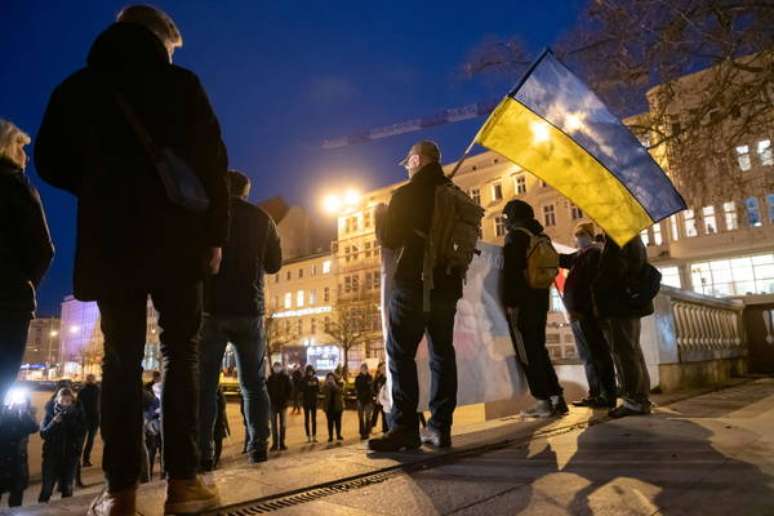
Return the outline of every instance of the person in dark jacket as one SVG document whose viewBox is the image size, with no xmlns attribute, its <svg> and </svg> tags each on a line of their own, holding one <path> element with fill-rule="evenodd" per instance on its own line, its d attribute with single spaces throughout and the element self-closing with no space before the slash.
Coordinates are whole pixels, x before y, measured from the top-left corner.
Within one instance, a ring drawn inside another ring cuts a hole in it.
<svg viewBox="0 0 774 516">
<path fill-rule="evenodd" d="M 384 408 L 380 402 L 379 394 L 382 388 L 386 383 L 387 380 L 384 362 L 380 362 L 377 367 L 376 374 L 373 383 L 373 389 L 372 394 L 374 401 L 374 407 L 372 419 L 369 427 L 374 428 L 378 422 L 380 415 L 382 420 L 382 432 L 385 433 L 388 431 L 388 426 L 387 419 Z"/>
<path fill-rule="evenodd" d="M 344 407 L 344 387 L 333 373 L 328 373 L 322 387 L 323 405 L 323 409 L 326 415 L 328 431 L 328 442 L 332 442 L 335 428 L 336 438 L 339 441 L 343 440 L 342 431 L 342 418 Z"/>
<path fill-rule="evenodd" d="M 592 283 L 597 274 L 602 247 L 594 241 L 594 223 L 582 223 L 575 226 L 574 235 L 578 251 L 571 254 L 560 254 L 560 266 L 570 271 L 565 281 L 563 301 L 569 315 L 572 330 L 575 337 L 578 354 L 583 362 L 589 388 L 588 397 L 572 402 L 574 406 L 585 406 L 597 408 L 610 408 L 616 405 L 616 393 L 615 372 L 611 354 L 598 320 L 594 314 L 592 294 Z"/>
<path fill-rule="evenodd" d="M 86 423 L 86 440 L 83 453 L 82 463 L 83 467 L 88 467 L 92 466 L 90 459 L 93 446 L 96 434 L 99 427 L 99 398 L 100 391 L 99 387 L 96 383 L 96 377 L 92 374 L 87 375 L 85 384 L 78 393 L 78 402 L 85 415 Z"/>
<path fill-rule="evenodd" d="M 165 509 L 170 512 L 207 510 L 218 504 L 217 493 L 196 475 L 200 464 L 198 444 L 198 379 L 197 336 L 202 312 L 202 279 L 219 269 L 223 246 L 227 239 L 229 210 L 226 178 L 227 158 L 218 123 L 197 75 L 170 62 L 175 48 L 182 45 L 182 37 L 170 16 L 151 6 L 135 5 L 121 10 L 115 23 L 98 36 L 89 53 L 86 67 L 74 73 L 54 90 L 37 136 L 35 158 L 38 174 L 51 185 L 72 193 L 78 201 L 74 294 L 78 300 L 97 300 L 104 339 L 101 434 L 104 442 L 103 465 L 106 475 L 106 491 L 96 499 L 90 514 L 133 513 L 142 454 L 142 392 L 141 365 L 145 344 L 147 299 L 149 295 L 159 313 L 165 384 L 162 407 L 174 407 L 174 417 L 164 419 L 165 463 L 169 476 Z M 174 153 L 199 179 L 210 202 L 206 210 L 197 213 L 172 202 L 159 175 L 148 141 L 156 148 Z"/>
<path fill-rule="evenodd" d="M 213 469 L 218 467 L 222 452 L 223 440 L 230 435 L 230 430 L 227 413 L 227 405 L 223 389 L 219 385 L 217 392 L 217 396 L 218 408 L 213 431 L 214 446 Z"/>
<path fill-rule="evenodd" d="M 292 378 L 294 391 L 293 392 L 293 409 L 291 414 L 301 414 L 303 391 L 304 376 L 300 366 L 293 369 Z"/>
<path fill-rule="evenodd" d="M 28 457 L 28 444 L 29 436 L 39 430 L 35 415 L 28 396 L 16 396 L 13 388 L 0 409 L 0 499 L 4 493 L 9 492 L 8 507 L 22 506 L 23 494 L 28 485 L 29 478 Z"/>
<path fill-rule="evenodd" d="M 145 480 L 150 482 L 153 478 L 153 473 L 157 457 L 161 460 L 160 470 L 163 478 L 164 466 L 163 468 L 162 445 L 161 404 L 163 385 L 161 382 L 155 382 L 149 391 L 145 390 L 143 397 L 144 439 L 146 462 L 146 471 Z"/>
<path fill-rule="evenodd" d="M 250 192 L 250 179 L 238 171 L 229 171 L 231 223 L 229 241 L 224 248 L 220 272 L 206 280 L 204 295 L 205 303 L 200 345 L 200 424 L 199 443 L 202 455 L 202 467 L 205 471 L 213 467 L 213 427 L 216 418 L 217 400 L 216 394 L 223 358 L 227 344 L 231 342 L 237 354 L 237 369 L 243 401 L 242 409 L 246 416 L 249 442 L 247 450 L 250 462 L 257 463 L 267 460 L 267 441 L 269 437 L 270 403 L 266 389 L 265 364 L 266 345 L 263 316 L 265 311 L 264 294 L 264 274 L 278 272 L 282 261 L 280 241 L 275 224 L 267 213 L 247 200 Z"/>
<path fill-rule="evenodd" d="M 272 442 L 271 451 L 286 450 L 285 441 L 287 413 L 287 406 L 291 399 L 293 391 L 292 380 L 280 362 L 275 362 L 272 367 L 272 371 L 267 381 L 267 386 L 269 397 L 271 401 L 271 422 Z"/>
<path fill-rule="evenodd" d="M 595 312 L 601 323 L 601 328 L 610 347 L 620 381 L 620 394 L 623 404 L 610 410 L 609 415 L 616 418 L 632 415 L 645 415 L 651 413 L 652 405 L 649 399 L 650 385 L 650 378 L 640 344 L 641 318 L 654 313 L 653 301 L 649 301 L 643 306 L 633 306 L 626 301 L 626 291 L 636 284 L 647 264 L 647 251 L 638 235 L 622 247 L 617 244 L 610 238 L 606 236 L 598 272 L 592 287 Z"/>
<path fill-rule="evenodd" d="M 41 426 L 40 433 L 43 440 L 42 486 L 38 501 L 47 504 L 57 484 L 63 498 L 72 496 L 76 470 L 79 461 L 82 448 L 82 441 L 86 425 L 83 413 L 76 403 L 75 396 L 71 390 L 64 388 L 57 392 L 54 403 L 51 410 L 47 412 Z"/>
<path fill-rule="evenodd" d="M 36 291 L 53 258 L 53 247 L 39 194 L 29 182 L 24 172 L 28 160 L 24 148 L 30 141 L 30 137 L 10 122 L 0 119 L 0 400 L 3 400 L 15 380 L 23 359 L 30 320 L 34 317 L 36 305 Z"/>
<path fill-rule="evenodd" d="M 376 234 L 382 246 L 399 252 L 389 307 L 389 328 L 386 346 L 392 380 L 392 394 L 393 402 L 390 432 L 369 441 L 369 448 L 374 451 L 397 451 L 403 449 L 417 449 L 421 444 L 417 411 L 419 389 L 415 358 L 418 346 L 423 336 L 427 332 L 433 390 L 430 401 L 431 417 L 428 430 L 422 438 L 429 444 L 439 447 L 451 447 L 451 427 L 457 400 L 457 375 L 455 351 L 453 345 L 453 330 L 457 304 L 462 294 L 462 272 L 438 266 L 433 271 L 433 288 L 430 294 L 430 310 L 426 314 L 423 307 L 424 291 L 423 273 L 425 258 L 426 236 L 430 230 L 436 187 L 451 181 L 445 175 L 440 164 L 441 155 L 437 145 L 429 141 L 422 141 L 412 146 L 403 162 L 409 176 L 409 182 L 394 192 L 388 207 L 380 205 L 375 212 Z"/>
<path fill-rule="evenodd" d="M 305 375 L 303 379 L 302 390 L 304 414 L 304 423 L 307 442 L 317 442 L 316 434 L 317 428 L 317 410 L 318 398 L 320 391 L 320 383 L 317 377 L 313 365 L 307 365 L 305 371 Z"/>
<path fill-rule="evenodd" d="M 513 200 L 507 203 L 503 211 L 508 230 L 503 250 L 504 260 L 503 302 L 509 319 L 513 342 L 520 360 L 524 368 L 531 394 L 537 401 L 536 405 L 524 414 L 533 417 L 548 417 L 565 414 L 569 411 L 563 397 L 563 393 L 546 347 L 546 326 L 549 307 L 549 289 L 531 288 L 527 280 L 528 253 L 532 237 L 543 234 L 543 228 L 535 218 L 532 207 L 524 201 Z M 523 342 L 523 350 L 519 343 Z"/>
<path fill-rule="evenodd" d="M 371 421 L 373 409 L 373 379 L 368 370 L 368 365 L 364 363 L 360 367 L 360 371 L 355 380 L 355 388 L 357 401 L 357 405 L 359 428 L 360 437 L 363 440 L 368 438 L 371 430 Z"/>
</svg>

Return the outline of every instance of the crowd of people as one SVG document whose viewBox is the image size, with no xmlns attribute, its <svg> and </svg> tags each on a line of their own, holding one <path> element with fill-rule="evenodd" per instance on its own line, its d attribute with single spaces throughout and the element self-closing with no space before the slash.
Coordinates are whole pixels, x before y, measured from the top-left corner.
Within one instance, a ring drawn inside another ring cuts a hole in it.
<svg viewBox="0 0 774 516">
<path fill-rule="evenodd" d="M 48 500 L 56 486 L 63 496 L 70 496 L 80 468 L 90 466 L 94 438 L 100 428 L 106 486 L 89 508 L 90 516 L 135 514 L 138 483 L 152 478 L 157 457 L 166 482 L 166 513 L 192 513 L 212 509 L 220 503 L 216 487 L 203 481 L 203 474 L 217 467 L 229 428 L 219 377 L 227 342 L 235 348 L 245 430 L 245 452 L 254 465 L 268 460 L 268 452 L 286 450 L 287 410 L 303 413 L 307 440 L 317 442 L 317 407 L 326 414 L 329 443 L 341 439 L 345 392 L 340 376 L 329 372 L 321 383 L 312 367 L 288 373 L 279 362 L 268 368 L 264 327 L 264 275 L 278 272 L 283 262 L 278 230 L 268 214 L 247 200 L 251 182 L 244 173 L 227 169 L 226 146 L 202 85 L 194 73 L 172 63 L 173 54 L 184 41 L 172 18 L 156 8 L 141 5 L 126 7 L 92 45 L 85 65 L 53 91 L 35 142 L 34 157 L 38 173 L 48 184 L 71 193 L 78 201 L 74 293 L 77 299 L 97 302 L 105 344 L 101 386 L 90 377 L 80 393 L 65 385 L 56 390 L 39 427 L 28 400 L 6 402 L 2 408 L 0 493 L 9 491 L 11 504 L 19 504 L 26 481 L 26 441 L 37 430 L 44 440 L 42 501 Z M 570 269 L 565 296 L 590 385 L 589 396 L 575 404 L 609 408 L 613 417 L 650 413 L 649 380 L 639 344 L 640 318 L 653 311 L 645 249 L 637 237 L 621 248 L 602 234 L 598 243 L 592 226 L 582 225 L 576 230 L 579 252 L 551 259 L 550 245 L 529 204 L 516 200 L 507 203 L 503 299 L 515 347 L 537 405 L 526 414 L 537 417 L 561 416 L 569 411 L 544 342 L 550 283 L 560 264 Z M 433 262 L 438 250 L 429 245 L 439 217 L 434 207 L 439 193 L 456 189 L 441 167 L 439 147 L 424 140 L 412 146 L 402 163 L 410 177 L 375 214 L 377 237 L 383 247 L 400 251 L 388 311 L 386 346 L 392 389 L 387 393 L 384 364 L 373 378 L 364 364 L 354 382 L 360 439 L 368 439 L 381 416 L 383 434 L 368 441 L 370 450 L 384 452 L 419 448 L 423 442 L 437 448 L 449 448 L 457 400 L 457 367 L 453 339 L 454 320 L 463 285 L 466 264 Z M 0 365 L 0 393 L 5 400 L 22 360 L 29 323 L 35 311 L 35 292 L 52 259 L 54 250 L 39 196 L 24 174 L 30 137 L 10 122 L 0 121 Z M 142 385 L 148 296 L 158 312 L 163 371 L 148 385 Z M 426 423 L 418 408 L 419 387 L 415 357 L 420 341 L 426 334 L 430 360 L 430 418 Z"/>
</svg>

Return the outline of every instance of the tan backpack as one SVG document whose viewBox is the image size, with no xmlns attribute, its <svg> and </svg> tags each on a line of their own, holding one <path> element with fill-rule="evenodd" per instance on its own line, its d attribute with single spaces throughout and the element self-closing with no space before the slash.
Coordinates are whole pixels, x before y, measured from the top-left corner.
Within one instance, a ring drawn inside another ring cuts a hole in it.
<svg viewBox="0 0 774 516">
<path fill-rule="evenodd" d="M 553 284 L 559 272 L 559 255 L 553 246 L 549 237 L 544 234 L 540 234 L 536 235 L 525 228 L 519 227 L 514 229 L 520 231 L 528 235 L 530 239 L 527 251 L 527 266 L 525 273 L 528 286 L 534 289 L 543 289 L 550 288 Z"/>
</svg>

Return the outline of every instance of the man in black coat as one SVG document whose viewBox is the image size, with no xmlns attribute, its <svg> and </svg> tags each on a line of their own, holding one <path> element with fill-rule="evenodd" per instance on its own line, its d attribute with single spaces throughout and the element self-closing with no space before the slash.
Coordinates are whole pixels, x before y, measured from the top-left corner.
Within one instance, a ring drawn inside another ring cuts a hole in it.
<svg viewBox="0 0 774 516">
<path fill-rule="evenodd" d="M 424 438 L 428 444 L 438 447 L 451 447 L 450 433 L 457 396 L 457 375 L 455 351 L 453 345 L 453 330 L 457 303 L 462 294 L 462 273 L 457 270 L 447 271 L 445 267 L 435 267 L 432 273 L 434 287 L 430 294 L 430 312 L 425 314 L 423 307 L 423 276 L 426 242 L 425 236 L 429 234 L 435 201 L 436 188 L 449 180 L 445 175 L 440 164 L 440 150 L 434 142 L 422 141 L 412 146 L 403 162 L 410 179 L 393 194 L 388 207 L 380 206 L 376 212 L 376 234 L 382 246 L 398 251 L 399 255 L 389 307 L 389 330 L 386 344 L 392 381 L 392 398 L 391 429 L 385 435 L 369 440 L 369 449 L 376 451 L 397 451 L 401 449 L 417 449 L 421 444 L 417 411 L 419 389 L 415 357 L 420 340 L 427 332 L 432 380 L 430 398 L 431 419 Z"/>
<path fill-rule="evenodd" d="M 287 413 L 287 407 L 293 393 L 292 379 L 280 362 L 275 362 L 272 367 L 272 371 L 267 381 L 267 388 L 271 404 L 271 422 L 272 442 L 271 451 L 286 450 L 285 441 Z"/>
<path fill-rule="evenodd" d="M 587 406 L 597 408 L 610 408 L 616 405 L 616 394 L 615 371 L 610 350 L 594 311 L 592 296 L 592 283 L 597 275 L 602 246 L 594 241 L 594 227 L 592 223 L 582 223 L 575 226 L 574 235 L 578 249 L 575 253 L 560 255 L 560 266 L 569 270 L 565 283 L 563 301 L 568 312 L 579 356 L 583 362 L 589 388 L 589 395 L 585 398 L 571 403 L 576 406 Z"/>
<path fill-rule="evenodd" d="M 164 418 L 165 463 L 169 477 L 165 509 L 169 512 L 196 512 L 212 508 L 218 504 L 217 493 L 202 483 L 199 476 L 197 335 L 201 319 L 203 277 L 218 270 L 228 228 L 227 158 L 218 123 L 201 84 L 195 74 L 171 63 L 172 53 L 183 41 L 173 21 L 163 11 L 147 6 L 131 6 L 121 11 L 117 22 L 98 36 L 89 53 L 87 66 L 66 79 L 53 92 L 36 141 L 35 156 L 38 172 L 48 183 L 72 193 L 79 200 L 74 292 L 77 299 L 98 301 L 105 344 L 103 369 L 101 434 L 105 444 L 103 461 L 108 487 L 91 508 L 93 515 L 133 511 L 142 454 L 142 363 L 146 330 L 146 304 L 149 294 L 159 314 L 165 383 L 163 405 L 169 411 Z M 158 148 L 171 149 L 199 177 L 210 201 L 207 211 L 195 213 L 171 202 L 149 153 L 119 103 L 128 106 Z"/>
<path fill-rule="evenodd" d="M 280 241 L 275 224 L 267 213 L 248 201 L 250 182 L 247 176 L 237 171 L 230 171 L 228 175 L 231 193 L 230 206 L 231 211 L 230 238 L 223 251 L 223 261 L 219 273 L 208 278 L 205 283 L 204 319 L 201 331 L 200 354 L 201 393 L 200 408 L 200 444 L 202 455 L 202 469 L 207 470 L 213 467 L 213 427 L 216 418 L 217 394 L 223 357 L 227 343 L 231 342 L 237 354 L 237 367 L 247 428 L 249 460 L 254 463 L 265 461 L 267 457 L 267 442 L 269 435 L 269 398 L 266 390 L 265 365 L 266 345 L 263 320 L 265 310 L 264 293 L 264 273 L 278 273 L 282 263 Z"/>
<path fill-rule="evenodd" d="M 503 300 L 509 319 L 512 338 L 517 349 L 517 355 L 523 364 L 531 395 L 537 400 L 536 406 L 524 413 L 532 417 L 548 417 L 567 414 L 568 408 L 563 397 L 563 390 L 560 385 L 546 346 L 546 327 L 550 293 L 548 288 L 532 288 L 527 281 L 528 254 L 532 237 L 543 234 L 543 226 L 535 219 L 532 207 L 519 199 L 508 202 L 503 211 L 508 229 L 504 247 L 504 267 Z M 519 339 L 523 344 L 523 351 L 527 356 L 522 356 L 518 345 Z"/>
<path fill-rule="evenodd" d="M 632 306 L 627 300 L 627 291 L 637 284 L 647 264 L 647 251 L 638 234 L 622 248 L 606 235 L 598 272 L 592 286 L 595 313 L 601 321 L 601 328 L 610 347 L 619 377 L 621 397 L 623 404 L 610 410 L 609 415 L 616 418 L 632 415 L 646 415 L 651 413 L 652 405 L 649 399 L 650 387 L 650 378 L 640 344 L 641 318 L 654 313 L 653 301 L 649 301 L 642 306 Z"/>
<path fill-rule="evenodd" d="M 371 429 L 371 420 L 373 408 L 373 379 L 368 370 L 368 365 L 364 363 L 360 366 L 360 371 L 355 380 L 355 386 L 357 401 L 359 428 L 361 439 L 368 439 Z"/>
<path fill-rule="evenodd" d="M 31 186 L 24 173 L 27 160 L 23 147 L 31 141 L 27 135 L 10 122 L 0 119 L 0 402 L 5 399 L 6 393 L 15 380 L 24 355 L 29 325 L 36 307 L 36 291 L 53 257 L 53 248 L 41 201 L 37 191 Z"/>
<path fill-rule="evenodd" d="M 100 415 L 99 406 L 100 391 L 99 387 L 96 383 L 96 377 L 92 374 L 87 374 L 85 384 L 78 393 L 78 402 L 84 414 L 86 422 L 86 440 L 83 453 L 82 463 L 83 467 L 92 467 L 90 459 L 95 437 L 99 426 Z"/>
</svg>

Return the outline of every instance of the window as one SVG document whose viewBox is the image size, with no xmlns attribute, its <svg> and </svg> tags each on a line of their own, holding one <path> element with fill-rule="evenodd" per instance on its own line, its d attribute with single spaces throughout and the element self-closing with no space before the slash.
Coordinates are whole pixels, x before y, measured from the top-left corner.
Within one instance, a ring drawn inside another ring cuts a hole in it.
<svg viewBox="0 0 774 516">
<path fill-rule="evenodd" d="M 476 204 L 481 205 L 481 202 L 480 189 L 476 188 L 468 190 L 468 194 L 469 196 Z"/>
<path fill-rule="evenodd" d="M 280 277 L 279 273 L 275 273 L 277 274 L 274 274 L 274 280 L 275 284 L 278 283 L 279 283 L 279 277 Z"/>
<path fill-rule="evenodd" d="M 314 276 L 317 274 L 317 264 L 313 264 L 312 267 L 311 271 L 311 275 Z"/>
<path fill-rule="evenodd" d="M 288 309 L 292 308 L 292 294 L 289 292 L 284 294 L 284 309 Z"/>
<path fill-rule="evenodd" d="M 546 181 L 541 180 L 541 187 L 543 188 L 547 188 L 549 186 Z"/>
<path fill-rule="evenodd" d="M 323 302 L 327 303 L 330 302 L 330 289 L 329 287 L 325 287 L 323 293 Z"/>
<path fill-rule="evenodd" d="M 653 241 L 656 246 L 659 246 L 663 244 L 663 239 L 662 235 L 661 224 L 660 223 L 656 223 L 652 228 L 653 234 Z"/>
<path fill-rule="evenodd" d="M 736 146 L 737 160 L 740 170 L 745 171 L 749 171 L 752 165 L 749 150 L 749 146 L 746 145 Z"/>
<path fill-rule="evenodd" d="M 757 142 L 757 150 L 758 158 L 762 166 L 774 166 L 774 154 L 772 150 L 771 141 L 767 139 Z"/>
<path fill-rule="evenodd" d="M 364 253 L 365 257 L 370 257 L 371 255 L 371 242 L 366 242 L 364 245 Z"/>
<path fill-rule="evenodd" d="M 304 305 L 304 292 L 303 290 L 299 290 L 296 294 L 296 303 L 297 307 L 303 307 Z"/>
<path fill-rule="evenodd" d="M 502 200 L 503 196 L 502 185 L 502 183 L 498 181 L 492 184 L 492 196 L 494 201 L 497 201 Z"/>
<path fill-rule="evenodd" d="M 357 260 L 358 258 L 359 250 L 357 246 L 353 245 L 352 248 L 352 258 L 353 260 Z"/>
<path fill-rule="evenodd" d="M 524 175 L 518 175 L 514 177 L 515 186 L 515 190 L 518 195 L 525 194 L 527 190 L 526 183 L 526 179 Z"/>
<path fill-rule="evenodd" d="M 672 215 L 670 218 L 670 223 L 672 239 L 674 241 L 678 241 L 680 237 L 678 228 L 677 215 Z"/>
<path fill-rule="evenodd" d="M 768 217 L 769 223 L 774 223 L 774 194 L 771 193 L 766 196 L 768 208 Z"/>
<path fill-rule="evenodd" d="M 375 289 L 379 289 L 381 285 L 381 272 L 374 272 L 373 275 L 373 284 Z"/>
<path fill-rule="evenodd" d="M 286 319 L 285 322 L 285 334 L 288 335 L 290 334 L 290 324 L 291 324 L 289 319 Z"/>
<path fill-rule="evenodd" d="M 345 293 L 350 293 L 352 290 L 352 277 L 348 275 L 344 277 L 344 289 Z"/>
<path fill-rule="evenodd" d="M 345 259 L 348 263 L 351 259 L 351 247 L 349 246 L 345 246 L 345 250 L 344 251 L 345 255 Z"/>
<path fill-rule="evenodd" d="M 368 229 L 371 225 L 371 212 L 367 210 L 367 211 L 364 212 L 364 227 Z"/>
<path fill-rule="evenodd" d="M 352 288 L 353 292 L 357 292 L 359 289 L 359 274 L 354 274 L 352 277 Z"/>
<path fill-rule="evenodd" d="M 324 331 L 328 332 L 329 330 L 330 332 L 330 317 L 326 317 L 328 316 L 324 317 Z"/>
<path fill-rule="evenodd" d="M 303 321 L 300 317 L 297 321 L 297 336 L 301 336 L 303 333 Z"/>
<path fill-rule="evenodd" d="M 747 211 L 747 216 L 749 225 L 753 227 L 757 227 L 761 226 L 761 219 L 759 210 L 758 199 L 755 197 L 751 197 L 746 199 L 745 203 Z"/>
<path fill-rule="evenodd" d="M 304 277 L 304 269 L 302 268 L 301 267 L 298 271 L 298 278 L 301 279 Z"/>
<path fill-rule="evenodd" d="M 372 287 L 372 272 L 368 271 L 366 272 L 365 273 L 365 277 L 364 288 L 369 291 Z"/>
<path fill-rule="evenodd" d="M 695 291 L 709 295 L 719 296 L 774 293 L 774 254 L 757 255 L 738 257 L 691 264 L 691 272 L 693 287 Z"/>
<path fill-rule="evenodd" d="M 583 218 L 583 212 L 579 207 L 572 203 L 571 204 L 571 216 L 572 220 L 577 220 Z"/>
<path fill-rule="evenodd" d="M 702 210 L 702 217 L 704 225 L 704 233 L 708 235 L 717 233 L 717 225 L 714 206 L 705 206 Z"/>
<path fill-rule="evenodd" d="M 309 304 L 311 305 L 315 305 L 317 301 L 316 290 L 317 289 L 311 289 L 309 293 Z"/>
<path fill-rule="evenodd" d="M 545 227 L 551 227 L 556 225 L 555 208 L 553 204 L 550 204 L 543 207 L 544 223 Z"/>
<path fill-rule="evenodd" d="M 323 274 L 327 274 L 331 272 L 331 260 L 327 260 L 323 262 L 322 267 L 322 272 Z"/>
<path fill-rule="evenodd" d="M 495 228 L 495 232 L 497 237 L 501 237 L 505 235 L 505 223 L 503 215 L 499 215 L 494 218 Z"/>
<path fill-rule="evenodd" d="M 695 217 L 694 210 L 687 210 L 683 212 L 684 224 L 684 230 L 685 236 L 689 238 L 698 236 L 698 232 Z"/>
<path fill-rule="evenodd" d="M 312 334 L 316 334 L 317 332 L 317 322 L 316 318 L 311 318 L 310 323 L 310 333 Z"/>
<path fill-rule="evenodd" d="M 292 278 L 292 273 L 289 269 L 286 273 L 286 280 L 290 281 Z"/>
<path fill-rule="evenodd" d="M 733 231 L 738 229 L 738 220 L 736 203 L 732 201 L 723 203 L 723 208 L 725 219 L 726 231 Z"/>
<path fill-rule="evenodd" d="M 658 269 L 662 275 L 662 279 L 661 284 L 671 286 L 677 288 L 682 288 L 679 271 L 679 268 L 676 266 L 670 266 L 668 267 L 658 267 Z"/>
<path fill-rule="evenodd" d="M 649 232 L 646 228 L 645 230 L 641 231 L 640 236 L 641 239 L 644 245 L 647 246 L 651 245 L 651 242 Z"/>
</svg>

